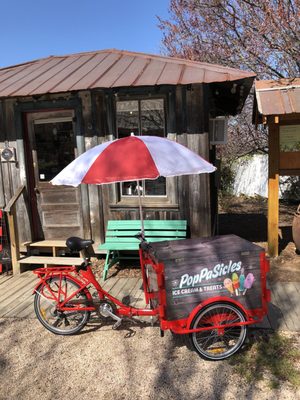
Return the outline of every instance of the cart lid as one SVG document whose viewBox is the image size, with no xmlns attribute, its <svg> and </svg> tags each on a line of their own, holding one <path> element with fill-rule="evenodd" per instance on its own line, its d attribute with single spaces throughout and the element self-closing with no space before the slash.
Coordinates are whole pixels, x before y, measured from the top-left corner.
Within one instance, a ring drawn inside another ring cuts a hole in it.
<svg viewBox="0 0 300 400">
<path fill-rule="evenodd" d="M 222 236 L 217 236 L 205 238 L 201 238 L 178 240 L 171 241 L 153 242 L 151 243 L 152 253 L 157 260 L 164 261 L 178 259 L 191 259 L 199 257 L 203 258 L 206 257 L 211 257 L 213 254 L 217 256 L 224 256 L 227 254 L 237 253 L 246 254 L 260 253 L 265 251 L 263 248 L 247 240 L 235 235 L 220 235 Z"/>
</svg>

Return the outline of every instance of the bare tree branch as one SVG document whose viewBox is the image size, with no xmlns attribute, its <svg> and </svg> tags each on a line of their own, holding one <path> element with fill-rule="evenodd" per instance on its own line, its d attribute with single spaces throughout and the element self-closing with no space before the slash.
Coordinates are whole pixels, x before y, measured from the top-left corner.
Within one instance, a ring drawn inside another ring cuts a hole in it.
<svg viewBox="0 0 300 400">
<path fill-rule="evenodd" d="M 167 54 L 205 62 L 221 64 L 227 66 L 249 70 L 256 72 L 259 79 L 274 79 L 300 76 L 300 26 L 299 22 L 300 10 L 300 0 L 262 0 L 258 1 L 250 0 L 170 0 L 170 16 L 168 20 L 159 19 L 159 26 L 163 32 L 163 45 Z M 237 157 L 242 154 L 248 154 L 254 151 L 265 152 L 268 146 L 266 133 L 262 130 L 255 130 L 251 122 L 252 108 L 252 102 L 247 101 L 242 113 L 234 121 L 230 126 L 229 133 L 233 146 L 229 144 L 222 149 L 222 155 Z"/>
</svg>

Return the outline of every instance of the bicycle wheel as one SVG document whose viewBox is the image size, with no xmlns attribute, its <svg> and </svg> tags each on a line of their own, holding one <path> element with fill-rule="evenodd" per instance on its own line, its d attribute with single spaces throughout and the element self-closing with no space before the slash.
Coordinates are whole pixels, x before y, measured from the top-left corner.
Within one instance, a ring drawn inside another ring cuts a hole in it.
<svg viewBox="0 0 300 400">
<path fill-rule="evenodd" d="M 91 297 L 89 293 L 86 289 L 81 290 L 80 292 L 71 299 L 70 304 L 67 304 L 68 307 L 72 307 L 72 301 L 77 304 L 73 304 L 74 311 L 59 311 L 57 307 L 59 287 L 61 292 L 60 301 L 62 301 L 67 298 L 80 287 L 76 282 L 69 277 L 51 277 L 46 280 L 47 285 L 43 284 L 36 290 L 34 301 L 34 309 L 37 317 L 44 327 L 53 333 L 63 335 L 69 335 L 77 333 L 85 326 L 89 319 L 90 315 L 90 311 L 80 311 L 75 309 L 75 307 L 86 305 L 88 299 Z"/>
<path fill-rule="evenodd" d="M 225 328 L 219 328 L 192 333 L 190 335 L 192 344 L 195 349 L 202 358 L 210 360 L 222 360 L 234 354 L 240 349 L 246 339 L 247 327 L 244 325 Z M 239 308 L 231 304 L 225 303 L 217 303 L 208 306 L 197 313 L 191 324 L 191 329 L 203 328 L 228 324 L 238 323 L 246 321 L 244 314 Z"/>
</svg>

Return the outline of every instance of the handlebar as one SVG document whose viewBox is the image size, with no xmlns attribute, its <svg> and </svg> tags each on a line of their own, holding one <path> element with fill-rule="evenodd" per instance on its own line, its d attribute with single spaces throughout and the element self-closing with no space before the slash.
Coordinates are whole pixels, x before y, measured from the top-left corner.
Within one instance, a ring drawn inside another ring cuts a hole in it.
<svg viewBox="0 0 300 400">
<path fill-rule="evenodd" d="M 145 242 L 146 240 L 143 232 L 142 231 L 140 232 L 135 235 L 134 236 L 134 237 L 142 242 Z"/>
<path fill-rule="evenodd" d="M 140 248 L 144 251 L 149 251 L 151 247 L 150 243 L 147 242 L 144 235 L 144 231 L 143 233 L 142 231 L 137 234 L 133 236 L 139 240 L 140 240 Z"/>
</svg>

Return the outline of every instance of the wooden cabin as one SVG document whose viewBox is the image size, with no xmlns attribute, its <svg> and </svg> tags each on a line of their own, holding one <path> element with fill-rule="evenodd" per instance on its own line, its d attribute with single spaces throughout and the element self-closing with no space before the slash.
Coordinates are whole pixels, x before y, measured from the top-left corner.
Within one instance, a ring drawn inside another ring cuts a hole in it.
<svg viewBox="0 0 300 400">
<path fill-rule="evenodd" d="M 237 114 L 241 109 L 252 85 L 255 74 L 236 69 L 180 59 L 116 50 L 105 50 L 64 56 L 54 56 L 0 69 L 0 135 L 1 167 L 0 208 L 5 208 L 10 216 L 13 207 L 17 217 L 13 228 L 10 220 L 11 237 L 19 243 L 48 239 L 64 239 L 71 235 L 93 238 L 97 244 L 104 241 L 107 221 L 113 219 L 139 219 L 138 208 L 134 184 L 119 184 L 99 186 L 83 185 L 77 188 L 52 186 L 49 182 L 57 173 L 82 152 L 100 143 L 132 134 L 164 136 L 184 144 L 211 162 L 215 162 L 215 144 L 222 142 L 225 128 L 224 116 Z M 143 206 L 145 219 L 187 219 L 191 236 L 207 236 L 213 234 L 216 214 L 216 174 L 205 175 L 160 179 L 143 183 Z"/>
</svg>

